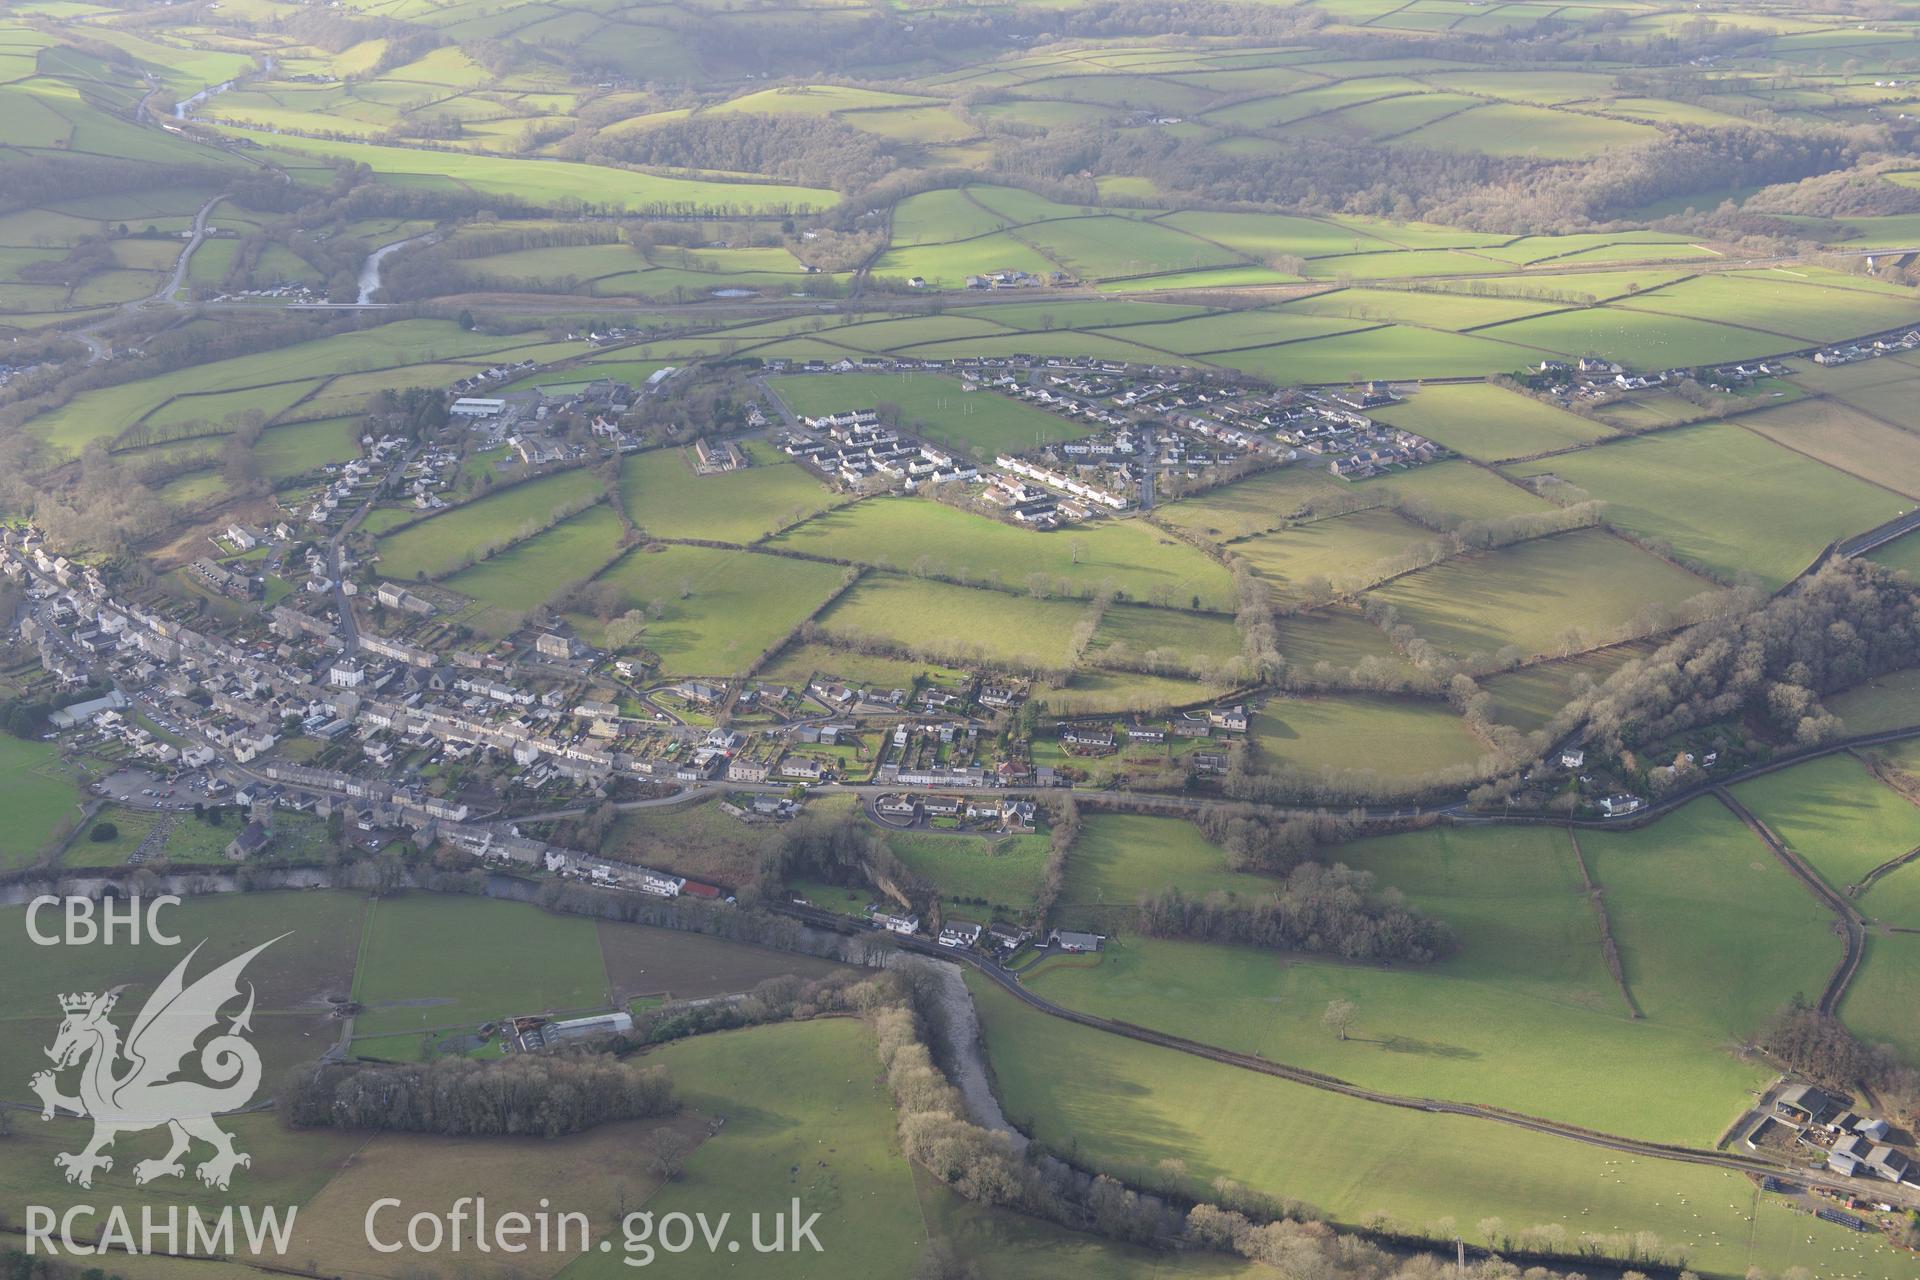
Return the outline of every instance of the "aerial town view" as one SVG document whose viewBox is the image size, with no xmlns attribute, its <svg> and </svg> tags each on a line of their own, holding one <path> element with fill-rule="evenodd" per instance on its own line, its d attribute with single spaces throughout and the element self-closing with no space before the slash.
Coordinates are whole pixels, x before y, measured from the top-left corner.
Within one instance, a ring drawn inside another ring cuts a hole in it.
<svg viewBox="0 0 1920 1280">
<path fill-rule="evenodd" d="M 1863 0 L 0 0 L 0 1280 L 1348 1280 L 1920 1280 L 1920 4 Z"/>
</svg>

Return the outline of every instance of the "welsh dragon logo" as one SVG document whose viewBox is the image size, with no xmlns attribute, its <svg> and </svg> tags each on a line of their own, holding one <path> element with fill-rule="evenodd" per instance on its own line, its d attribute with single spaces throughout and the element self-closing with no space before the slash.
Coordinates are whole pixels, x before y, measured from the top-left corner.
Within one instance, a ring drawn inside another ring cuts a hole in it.
<svg viewBox="0 0 1920 1280">
<path fill-rule="evenodd" d="M 157 987 L 135 1019 L 122 1045 L 119 1029 L 108 1019 L 124 988 L 60 996 L 64 1019 L 52 1046 L 45 1051 L 55 1067 L 34 1074 L 30 1084 L 42 1101 L 43 1121 L 63 1110 L 94 1120 L 94 1136 L 82 1151 L 54 1156 L 67 1181 L 88 1189 L 96 1171 L 112 1171 L 113 1159 L 105 1153 L 120 1134 L 167 1127 L 172 1145 L 163 1158 L 142 1160 L 135 1167 L 136 1184 L 185 1175 L 182 1160 L 196 1140 L 213 1146 L 213 1155 L 195 1168 L 198 1178 L 210 1187 L 226 1190 L 236 1167 L 250 1166 L 252 1157 L 235 1149 L 233 1137 L 216 1124 L 213 1117 L 248 1105 L 260 1084 L 262 1069 L 258 1051 L 245 1039 L 254 1009 L 253 985 L 247 984 L 245 1008 L 198 1050 L 199 1071 L 210 1083 L 178 1078 L 206 1032 L 218 1029 L 221 1008 L 240 996 L 240 976 L 249 962 L 279 938 L 275 937 L 187 984 L 184 974 L 200 948 L 197 944 Z M 61 1094 L 57 1074 L 79 1066 L 78 1096 Z"/>
</svg>

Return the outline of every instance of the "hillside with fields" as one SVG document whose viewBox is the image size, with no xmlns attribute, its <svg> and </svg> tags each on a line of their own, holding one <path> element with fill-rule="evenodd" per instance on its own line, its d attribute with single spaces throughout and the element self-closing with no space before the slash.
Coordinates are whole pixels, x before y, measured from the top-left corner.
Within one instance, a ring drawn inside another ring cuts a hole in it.
<svg viewBox="0 0 1920 1280">
<path fill-rule="evenodd" d="M 692 1276 L 981 1280 L 1920 1279 L 1920 13 L 1875 0 L 1363 0 L 737 5 L 708 0 L 22 0 L 0 7 L 0 847 L 0 1272 L 26 1280 L 597 1280 L 656 1264 Z"/>
</svg>

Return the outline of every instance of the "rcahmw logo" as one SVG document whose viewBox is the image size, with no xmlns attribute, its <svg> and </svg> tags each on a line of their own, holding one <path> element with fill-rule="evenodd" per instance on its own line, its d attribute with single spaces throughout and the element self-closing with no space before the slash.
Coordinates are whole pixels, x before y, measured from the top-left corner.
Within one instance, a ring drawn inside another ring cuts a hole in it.
<svg viewBox="0 0 1920 1280">
<path fill-rule="evenodd" d="M 63 1020 L 46 1055 L 54 1065 L 33 1075 L 29 1083 L 42 1102 L 43 1121 L 65 1112 L 94 1121 L 91 1139 L 78 1151 L 57 1154 L 53 1160 L 68 1182 L 86 1189 L 115 1163 L 107 1152 L 121 1135 L 165 1127 L 171 1143 L 164 1154 L 133 1165 L 135 1184 L 186 1176 L 186 1158 L 198 1142 L 212 1149 L 193 1171 L 206 1187 L 227 1191 L 236 1170 L 252 1163 L 214 1118 L 251 1104 L 263 1077 L 259 1052 L 247 1041 L 257 993 L 240 979 L 249 963 L 280 938 L 274 938 L 188 982 L 188 969 L 203 944 L 197 944 L 157 985 L 123 1037 L 111 1016 L 125 987 L 59 996 Z M 234 1208 L 205 1216 L 196 1208 L 141 1211 L 138 1236 L 125 1209 L 74 1205 L 61 1214 L 46 1206 L 27 1206 L 27 1248 L 83 1254 L 100 1251 L 231 1253 L 234 1239 Z M 129 925 L 130 940 L 138 942 L 142 915 L 138 900 L 116 913 L 110 900 L 102 904 L 104 927 L 94 920 L 93 904 L 85 899 L 64 899 L 65 936 L 44 935 L 36 922 L 42 908 L 62 900 L 39 899 L 26 915 L 30 936 L 40 945 L 114 943 L 114 924 Z M 270 1239 L 283 1253 L 297 1210 L 260 1212 L 246 1205 L 238 1211 L 246 1242 L 259 1252 Z M 158 899 L 146 905 L 147 938 L 171 946 L 180 940 L 158 930 L 157 911 L 178 899 Z M 100 1220 L 99 1238 L 91 1245 L 76 1236 L 77 1222 Z M 77 1071 L 72 1094 L 63 1092 L 62 1075 Z M 222 1013 L 244 994 L 244 1006 L 236 1013 Z"/>
</svg>

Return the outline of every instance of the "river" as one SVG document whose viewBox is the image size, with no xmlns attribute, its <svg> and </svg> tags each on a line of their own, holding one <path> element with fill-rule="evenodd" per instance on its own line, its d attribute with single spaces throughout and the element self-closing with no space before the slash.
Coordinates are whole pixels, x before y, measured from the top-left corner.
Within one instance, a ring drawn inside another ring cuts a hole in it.
<svg viewBox="0 0 1920 1280">
<path fill-rule="evenodd" d="M 382 262 L 388 255 L 407 246 L 436 239 L 439 232 L 428 232 L 384 246 L 370 254 L 363 264 L 358 281 L 357 303 L 364 306 L 373 304 L 373 298 L 381 286 Z"/>
<path fill-rule="evenodd" d="M 192 118 L 191 114 L 194 108 L 216 95 L 233 89 L 238 82 L 238 78 L 202 89 L 188 98 L 175 104 L 172 113 L 176 120 L 185 121 Z M 262 73 L 271 73 L 274 65 L 273 58 L 269 55 L 260 55 Z"/>
</svg>

